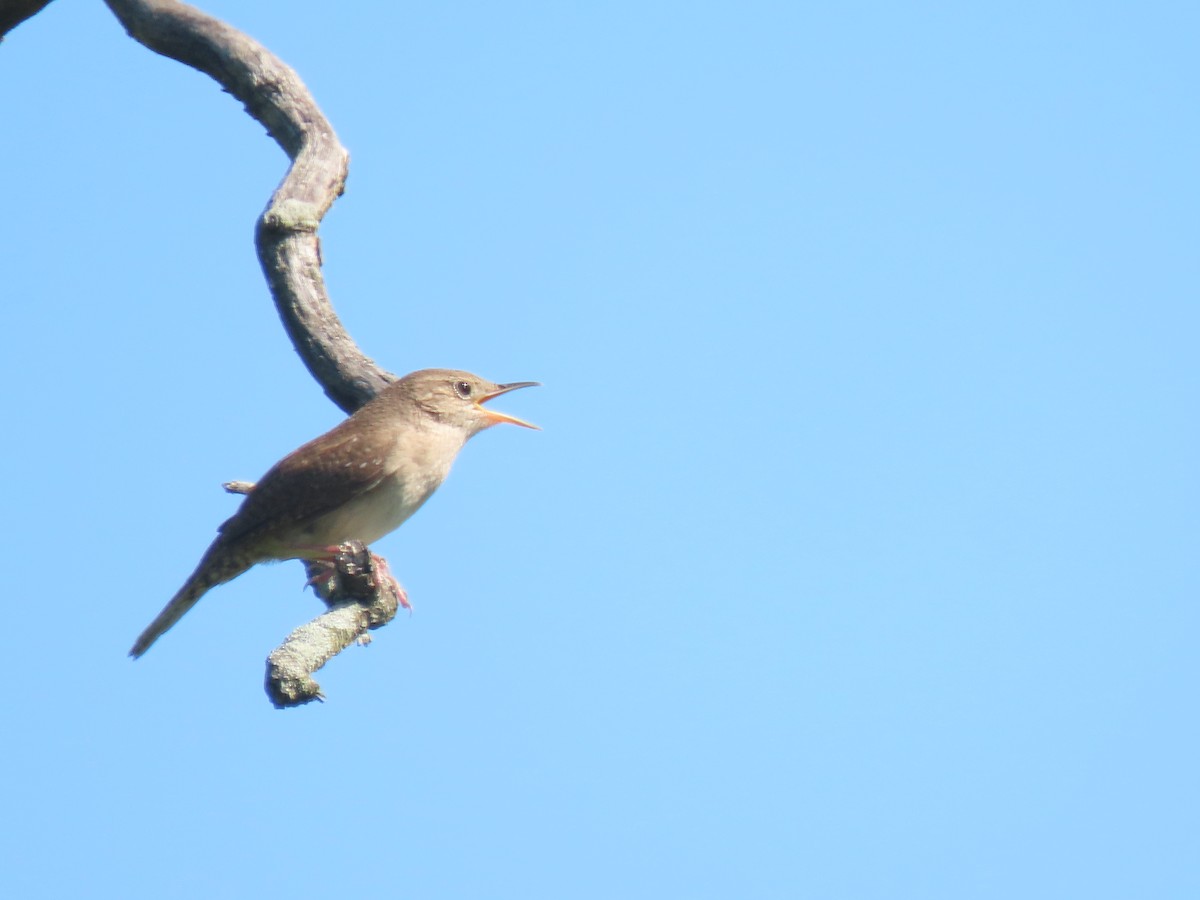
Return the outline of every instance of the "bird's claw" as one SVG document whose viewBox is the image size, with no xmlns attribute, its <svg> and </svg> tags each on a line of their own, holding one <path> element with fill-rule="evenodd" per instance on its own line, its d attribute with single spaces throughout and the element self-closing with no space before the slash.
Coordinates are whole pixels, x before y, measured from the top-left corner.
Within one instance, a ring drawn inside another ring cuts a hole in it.
<svg viewBox="0 0 1200 900">
<path fill-rule="evenodd" d="M 399 605 L 411 613 L 412 607 L 405 590 L 392 573 L 386 559 L 373 553 L 362 542 L 353 541 L 337 547 L 319 548 L 321 555 L 306 560 L 308 575 L 304 587 L 312 587 L 319 597 L 329 603 L 334 596 L 356 598 L 365 601 L 378 588 L 386 588 L 395 598 Z"/>
</svg>

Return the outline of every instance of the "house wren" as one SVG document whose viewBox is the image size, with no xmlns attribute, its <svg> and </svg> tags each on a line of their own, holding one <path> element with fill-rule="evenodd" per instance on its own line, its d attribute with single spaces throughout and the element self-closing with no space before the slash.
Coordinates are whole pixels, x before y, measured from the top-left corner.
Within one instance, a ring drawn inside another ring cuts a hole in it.
<svg viewBox="0 0 1200 900">
<path fill-rule="evenodd" d="M 369 545 L 398 527 L 414 513 L 444 481 L 458 452 L 469 438 L 492 425 L 505 422 L 532 428 L 538 427 L 516 418 L 480 405 L 503 393 L 538 384 L 530 381 L 498 385 L 461 370 L 431 369 L 414 372 L 391 384 L 335 428 L 289 454 L 268 471 L 245 498 L 237 512 L 219 527 L 217 536 L 190 577 L 134 644 L 129 655 L 139 657 L 212 587 L 232 580 L 259 562 L 292 559 L 329 559 L 341 543 L 355 539 Z"/>
</svg>

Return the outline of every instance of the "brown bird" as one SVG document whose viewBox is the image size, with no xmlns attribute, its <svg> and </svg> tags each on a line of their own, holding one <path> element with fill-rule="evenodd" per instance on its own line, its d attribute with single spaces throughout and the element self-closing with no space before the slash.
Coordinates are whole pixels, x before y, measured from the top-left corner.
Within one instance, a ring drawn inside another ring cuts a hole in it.
<svg viewBox="0 0 1200 900">
<path fill-rule="evenodd" d="M 230 581 L 262 561 L 330 558 L 339 544 L 355 539 L 369 545 L 398 527 L 414 513 L 444 481 L 455 458 L 468 439 L 492 425 L 506 422 L 530 428 L 538 427 L 512 416 L 485 408 L 480 404 L 509 391 L 539 384 L 535 382 L 496 384 L 464 371 L 433 369 L 416 371 L 391 384 L 339 425 L 289 454 L 268 471 L 245 498 L 239 510 L 218 529 L 219 533 L 190 577 L 134 644 L 129 655 L 137 659 L 212 587 Z"/>
</svg>

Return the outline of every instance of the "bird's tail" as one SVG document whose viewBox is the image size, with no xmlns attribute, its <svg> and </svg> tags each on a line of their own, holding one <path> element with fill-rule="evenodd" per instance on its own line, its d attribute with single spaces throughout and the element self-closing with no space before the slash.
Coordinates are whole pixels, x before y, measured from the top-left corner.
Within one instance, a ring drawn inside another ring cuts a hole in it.
<svg viewBox="0 0 1200 900">
<path fill-rule="evenodd" d="M 170 601 L 140 635 L 129 652 L 130 656 L 135 659 L 143 655 L 157 639 L 179 621 L 206 592 L 217 585 L 231 580 L 249 569 L 257 560 L 244 558 L 241 554 L 232 553 L 219 537 L 208 549 L 196 569 Z"/>
</svg>

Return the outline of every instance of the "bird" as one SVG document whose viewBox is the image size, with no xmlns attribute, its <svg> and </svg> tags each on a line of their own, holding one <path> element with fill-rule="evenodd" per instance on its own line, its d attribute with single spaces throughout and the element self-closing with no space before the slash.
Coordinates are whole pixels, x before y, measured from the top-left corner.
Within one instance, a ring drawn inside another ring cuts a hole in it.
<svg viewBox="0 0 1200 900">
<path fill-rule="evenodd" d="M 296 449 L 270 468 L 245 497 L 237 512 L 224 523 L 192 574 L 135 642 L 128 654 L 136 660 L 211 589 L 236 578 L 258 563 L 291 559 L 331 559 L 340 544 L 356 540 L 367 546 L 397 528 L 422 506 L 446 478 L 459 451 L 472 436 L 496 424 L 507 423 L 537 430 L 538 426 L 482 405 L 491 399 L 518 389 L 538 386 L 539 382 L 494 383 L 463 370 L 425 368 L 398 379 L 328 432 Z"/>
</svg>

